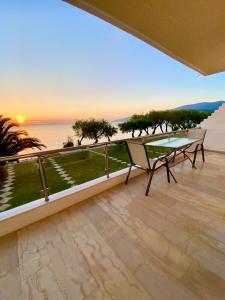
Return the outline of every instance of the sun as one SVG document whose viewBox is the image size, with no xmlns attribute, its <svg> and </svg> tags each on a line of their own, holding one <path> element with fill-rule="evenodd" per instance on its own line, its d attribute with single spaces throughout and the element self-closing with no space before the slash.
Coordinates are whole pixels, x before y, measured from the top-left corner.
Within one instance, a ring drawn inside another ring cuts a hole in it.
<svg viewBox="0 0 225 300">
<path fill-rule="evenodd" d="M 23 124 L 25 121 L 25 117 L 23 116 L 17 116 L 17 121 L 19 124 Z"/>
</svg>

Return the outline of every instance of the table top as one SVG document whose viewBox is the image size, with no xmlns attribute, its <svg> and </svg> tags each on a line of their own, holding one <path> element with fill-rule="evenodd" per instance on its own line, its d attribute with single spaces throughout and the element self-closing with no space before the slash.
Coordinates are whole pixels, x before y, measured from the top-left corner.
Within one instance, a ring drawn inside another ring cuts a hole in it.
<svg viewBox="0 0 225 300">
<path fill-rule="evenodd" d="M 168 148 L 179 149 L 186 146 L 190 145 L 198 141 L 200 141 L 200 139 L 196 138 L 178 138 L 173 137 L 169 138 L 166 138 L 151 142 L 144 144 L 147 146 L 152 146 L 163 147 Z"/>
</svg>

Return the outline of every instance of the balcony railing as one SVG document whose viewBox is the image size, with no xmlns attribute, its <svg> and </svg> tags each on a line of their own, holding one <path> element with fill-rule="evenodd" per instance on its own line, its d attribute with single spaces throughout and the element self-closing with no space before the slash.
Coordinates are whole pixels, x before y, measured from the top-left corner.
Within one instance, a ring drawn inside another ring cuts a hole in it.
<svg viewBox="0 0 225 300">
<path fill-rule="evenodd" d="M 22 162 L 14 167 L 16 171 L 18 170 L 17 183 L 14 189 L 18 189 L 18 202 L 11 207 L 14 207 L 37 199 L 44 196 L 45 202 L 49 201 L 49 195 L 68 188 L 74 185 L 77 185 L 102 176 L 106 176 L 106 178 L 110 178 L 110 174 L 119 170 L 126 168 L 129 164 L 129 157 L 124 143 L 126 139 L 122 139 L 113 141 L 87 145 L 43 151 L 20 155 L 4 157 L 0 158 L 0 165 L 6 164 L 6 166 L 10 166 L 10 162 Z M 144 142 L 159 139 L 163 137 L 171 137 L 177 135 L 185 135 L 188 130 L 177 131 L 137 137 L 134 139 Z M 153 158 L 162 154 L 162 149 L 157 149 L 148 154 Z M 65 184 L 57 183 L 59 177 Z M 38 184 L 41 188 L 41 192 L 37 186 Z M 38 167 L 34 169 L 34 161 L 36 166 Z M 79 174 L 75 173 L 79 170 Z M 7 189 L 5 188 L 7 196 Z"/>
</svg>

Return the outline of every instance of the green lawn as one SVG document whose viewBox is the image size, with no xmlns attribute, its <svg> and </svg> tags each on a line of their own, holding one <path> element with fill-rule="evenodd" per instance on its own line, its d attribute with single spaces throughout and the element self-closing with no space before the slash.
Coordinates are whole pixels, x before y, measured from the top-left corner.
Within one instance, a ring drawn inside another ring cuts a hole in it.
<svg viewBox="0 0 225 300">
<path fill-rule="evenodd" d="M 38 172 L 37 165 L 35 161 L 28 161 L 22 162 L 14 165 L 15 173 L 15 182 L 14 180 L 12 199 L 10 202 L 11 206 L 10 208 L 16 207 L 23 204 L 33 201 L 42 197 L 41 192 L 41 185 Z M 47 160 L 45 160 L 44 165 L 50 194 L 66 189 L 70 186 L 64 181 L 60 177 L 53 168 Z"/>
<path fill-rule="evenodd" d="M 54 159 L 57 163 L 61 165 L 66 172 L 70 175 L 75 182 L 75 184 L 80 184 L 105 175 L 105 160 L 103 156 L 97 154 L 90 151 L 86 151 L 85 155 L 81 153 L 68 154 L 56 157 Z M 121 163 L 114 161 L 110 161 L 109 165 L 111 173 L 125 167 Z M 94 149 L 93 151 L 98 151 L 102 154 L 103 150 L 99 150 Z"/>
</svg>

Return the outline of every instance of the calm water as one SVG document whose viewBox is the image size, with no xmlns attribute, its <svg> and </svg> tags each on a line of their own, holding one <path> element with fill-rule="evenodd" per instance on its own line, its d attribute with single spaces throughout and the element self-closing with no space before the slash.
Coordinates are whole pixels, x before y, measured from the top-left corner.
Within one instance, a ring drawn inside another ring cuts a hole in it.
<svg viewBox="0 0 225 300">
<path fill-rule="evenodd" d="M 24 126 L 22 129 L 26 130 L 29 134 L 30 136 L 39 138 L 40 139 L 42 143 L 46 145 L 48 150 L 60 148 L 62 148 L 63 144 L 67 139 L 68 136 L 71 136 L 74 140 L 74 145 L 77 145 L 77 141 L 78 137 L 75 136 L 73 131 L 71 127 L 73 125 L 70 123 L 66 124 L 58 124 L 38 125 L 34 125 Z M 127 134 L 123 134 L 119 131 L 117 135 L 113 137 L 113 140 L 125 138 L 132 136 Z M 91 140 L 84 140 L 83 139 L 82 144 L 88 144 L 92 142 Z M 23 153 L 28 153 L 35 152 L 38 150 L 25 150 L 27 151 L 23 151 Z M 107 139 L 103 138 L 99 140 L 101 142 L 106 140 Z M 111 123 L 115 126 L 117 126 L 117 124 L 113 123 Z"/>
<path fill-rule="evenodd" d="M 42 150 L 49 150 L 61 148 L 63 147 L 63 142 L 65 142 L 66 141 L 68 136 L 72 137 L 74 141 L 74 145 L 76 146 L 78 137 L 74 135 L 74 131 L 72 129 L 72 123 L 67 123 L 69 124 L 59 124 L 37 125 L 33 125 L 25 126 L 21 128 L 27 131 L 31 137 L 36 137 L 40 139 L 42 143 L 46 145 L 47 147 L 48 148 Z M 131 137 L 131 133 L 127 134 L 125 134 L 121 133 L 118 129 L 118 133 L 110 140 L 116 140 Z M 30 149 L 22 152 L 20 154 L 36 152 L 38 151 L 37 149 L 31 150 Z M 93 141 L 91 140 L 85 140 L 85 138 L 82 142 L 82 145 L 93 143 Z M 108 140 L 105 138 L 102 138 L 98 141 L 101 142 Z M 111 124 L 117 127 L 118 127 L 118 123 L 112 122 Z M 156 130 L 156 134 L 161 132 L 159 128 Z M 134 135 L 137 136 L 138 132 Z"/>
</svg>

